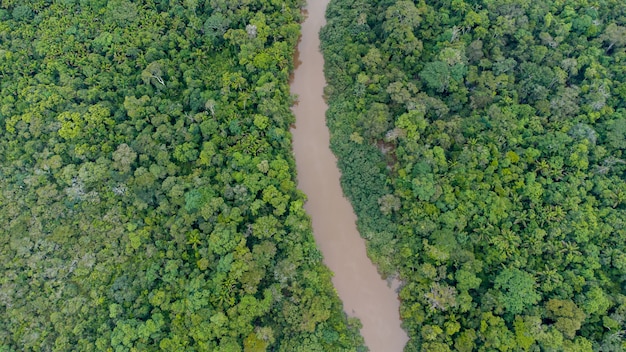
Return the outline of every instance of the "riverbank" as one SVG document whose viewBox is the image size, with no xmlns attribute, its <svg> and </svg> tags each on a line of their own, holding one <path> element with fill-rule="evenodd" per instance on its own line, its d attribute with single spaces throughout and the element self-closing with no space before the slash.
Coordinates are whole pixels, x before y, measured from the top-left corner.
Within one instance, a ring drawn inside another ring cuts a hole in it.
<svg viewBox="0 0 626 352">
<path fill-rule="evenodd" d="M 297 120 L 292 133 L 298 176 L 298 186 L 309 198 L 304 207 L 311 217 L 316 241 L 324 256 L 324 263 L 334 272 L 333 283 L 344 305 L 344 311 L 350 316 L 359 318 L 363 325 L 361 332 L 367 345 L 372 352 L 382 351 L 387 352 L 401 351 L 409 338 L 400 326 L 398 297 L 393 288 L 387 285 L 367 256 L 364 242 L 356 228 L 356 217 L 350 204 L 343 194 L 340 184 L 340 173 L 336 165 L 337 160 L 329 148 L 329 134 L 325 119 L 326 104 L 323 98 L 323 89 L 326 84 L 323 69 L 324 63 L 319 48 L 319 31 L 325 22 L 324 15 L 328 0 L 311 2 L 307 6 L 307 17 L 302 26 L 302 37 L 298 47 L 301 63 L 296 68 L 291 85 L 291 92 L 299 96 L 298 103 L 292 108 Z"/>
</svg>

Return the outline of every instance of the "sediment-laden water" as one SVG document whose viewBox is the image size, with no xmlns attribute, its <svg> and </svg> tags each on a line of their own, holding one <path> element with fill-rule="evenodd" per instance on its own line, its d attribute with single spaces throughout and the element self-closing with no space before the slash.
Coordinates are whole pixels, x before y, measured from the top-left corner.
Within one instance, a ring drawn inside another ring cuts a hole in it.
<svg viewBox="0 0 626 352">
<path fill-rule="evenodd" d="M 296 116 L 296 127 L 292 130 L 293 143 L 298 175 L 298 187 L 309 197 L 305 207 L 312 219 L 315 239 L 324 256 L 324 262 L 334 272 L 333 283 L 344 305 L 345 312 L 350 316 L 358 317 L 363 325 L 361 332 L 371 352 L 401 352 L 409 337 L 400 326 L 398 298 L 394 288 L 388 286 L 367 256 L 364 241 L 359 235 L 355 225 L 356 218 L 351 205 L 343 195 L 340 185 L 340 173 L 336 165 L 336 158 L 329 148 L 329 133 L 325 120 L 326 104 L 323 98 L 323 89 L 326 84 L 323 72 L 323 58 L 319 49 L 319 31 L 325 22 L 325 10 L 329 0 L 309 0 L 306 10 L 308 16 L 302 26 L 302 37 L 298 47 L 300 63 L 296 68 L 291 85 L 291 92 L 299 96 L 298 104 L 292 108 Z"/>
</svg>

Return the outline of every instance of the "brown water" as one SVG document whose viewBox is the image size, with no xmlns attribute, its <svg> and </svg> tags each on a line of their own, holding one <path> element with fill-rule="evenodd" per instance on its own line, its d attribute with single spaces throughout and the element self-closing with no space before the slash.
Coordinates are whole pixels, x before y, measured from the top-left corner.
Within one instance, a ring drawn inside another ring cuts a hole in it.
<svg viewBox="0 0 626 352">
<path fill-rule="evenodd" d="M 329 148 L 329 133 L 325 121 L 326 104 L 323 98 L 323 88 L 326 84 L 323 72 L 323 59 L 319 49 L 319 30 L 325 23 L 325 9 L 329 0 L 309 0 L 307 7 L 308 17 L 302 25 L 302 37 L 298 47 L 300 64 L 296 68 L 291 85 L 291 92 L 299 96 L 298 104 L 292 108 L 296 116 L 296 127 L 292 130 L 293 143 L 298 175 L 298 187 L 309 197 L 304 209 L 311 215 L 315 239 L 324 256 L 324 263 L 334 272 L 333 283 L 348 315 L 359 318 L 363 325 L 361 332 L 371 352 L 401 352 L 409 338 L 400 326 L 399 302 L 394 288 L 387 285 L 367 256 L 364 241 L 359 235 L 355 225 L 356 217 L 350 204 L 344 196 L 340 187 L 340 174 L 336 164 L 336 158 Z"/>
</svg>

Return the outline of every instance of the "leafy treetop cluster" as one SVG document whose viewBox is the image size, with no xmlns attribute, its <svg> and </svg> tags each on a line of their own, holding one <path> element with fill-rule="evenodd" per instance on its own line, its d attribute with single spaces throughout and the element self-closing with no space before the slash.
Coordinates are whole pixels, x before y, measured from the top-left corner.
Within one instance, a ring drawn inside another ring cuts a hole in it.
<svg viewBox="0 0 626 352">
<path fill-rule="evenodd" d="M 400 290 L 402 319 L 411 337 L 408 351 L 622 351 L 626 346 L 623 337 L 626 324 L 626 183 L 624 177 L 626 166 L 626 6 L 623 1 L 528 1 L 490 0 L 378 1 L 334 0 L 328 10 L 328 24 L 321 33 L 329 86 L 328 122 L 332 132 L 331 143 L 343 172 L 343 187 L 358 213 L 360 231 L 367 240 L 369 253 L 386 275 L 399 275 L 405 286 Z"/>
<path fill-rule="evenodd" d="M 0 3 L 0 266 L 0 351 L 57 351 L 357 351 L 362 345 L 356 320 L 348 324 L 312 237 L 309 219 L 303 211 L 304 196 L 296 190 L 289 127 L 292 117 L 288 81 L 301 18 L 299 1 L 247 0 L 143 0 L 99 0 L 21 1 L 7 0 Z"/>
</svg>

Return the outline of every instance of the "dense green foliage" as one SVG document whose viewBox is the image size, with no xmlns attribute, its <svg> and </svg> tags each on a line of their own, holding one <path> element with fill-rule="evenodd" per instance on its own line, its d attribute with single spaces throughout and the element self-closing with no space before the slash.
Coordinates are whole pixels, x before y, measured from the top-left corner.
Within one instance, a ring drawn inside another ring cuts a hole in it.
<svg viewBox="0 0 626 352">
<path fill-rule="evenodd" d="M 405 286 L 400 290 L 402 319 L 411 337 L 407 351 L 621 351 L 626 349 L 626 184 L 626 3 L 619 0 L 545 0 L 465 0 L 401 1 L 333 0 L 327 12 L 328 22 L 321 35 L 329 86 L 327 90 L 330 107 L 328 115 L 333 150 L 338 155 L 343 187 L 358 213 L 360 231 L 367 240 L 369 253 L 386 275 L 399 275 Z"/>
<path fill-rule="evenodd" d="M 301 18 L 298 0 L 174 0 L 45 0 L 31 1 L 3 0 L 0 6 L 0 317 L 0 350 L 5 351 L 266 351 L 356 351 L 362 343 L 356 320 L 349 326 L 312 237 L 310 222 L 303 210 L 304 196 L 296 190 L 289 127 L 293 120 L 288 83 Z"/>
</svg>

